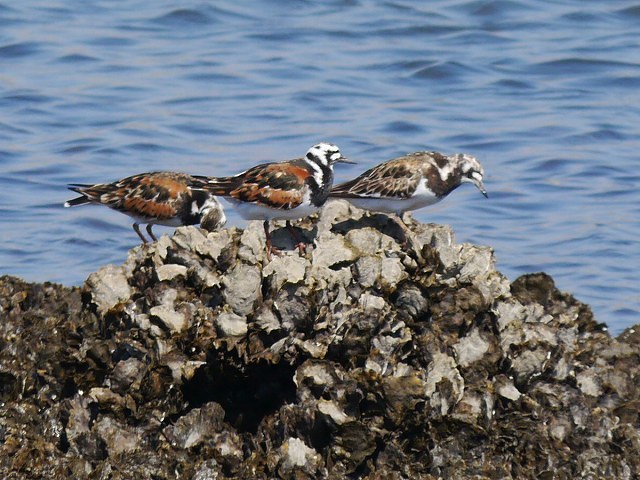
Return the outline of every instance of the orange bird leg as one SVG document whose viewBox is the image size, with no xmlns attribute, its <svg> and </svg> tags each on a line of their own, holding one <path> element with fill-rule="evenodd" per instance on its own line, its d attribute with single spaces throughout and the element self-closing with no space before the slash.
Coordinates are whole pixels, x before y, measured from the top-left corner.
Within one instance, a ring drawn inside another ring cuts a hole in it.
<svg viewBox="0 0 640 480">
<path fill-rule="evenodd" d="M 306 245 L 300 238 L 295 230 L 291 224 L 289 220 L 286 221 L 286 226 L 289 232 L 295 243 L 295 247 L 299 249 L 299 253 L 302 257 L 306 252 Z"/>
<path fill-rule="evenodd" d="M 263 224 L 266 238 L 266 247 L 267 261 L 271 261 L 272 257 L 271 254 L 279 255 L 282 253 L 272 245 L 271 241 L 271 237 L 269 231 L 269 221 L 265 220 Z"/>
</svg>

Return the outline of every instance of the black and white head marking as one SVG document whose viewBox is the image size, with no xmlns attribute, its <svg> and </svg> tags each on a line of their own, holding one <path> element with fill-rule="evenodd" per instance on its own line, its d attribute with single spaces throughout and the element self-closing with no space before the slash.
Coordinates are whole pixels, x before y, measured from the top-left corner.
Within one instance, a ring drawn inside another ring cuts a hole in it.
<svg viewBox="0 0 640 480">
<path fill-rule="evenodd" d="M 461 174 L 461 183 L 471 183 L 476 186 L 485 197 L 489 197 L 484 187 L 483 182 L 484 171 L 478 160 L 473 156 L 466 154 L 458 154 L 457 157 Z"/>
<path fill-rule="evenodd" d="M 305 159 L 306 163 L 310 166 L 313 171 L 313 176 L 319 186 L 328 181 L 332 183 L 332 177 L 333 165 L 339 161 L 349 161 L 341 155 L 339 148 L 333 144 L 322 142 L 310 148 L 306 154 Z"/>
<path fill-rule="evenodd" d="M 304 159 L 312 172 L 312 181 L 315 185 L 312 187 L 311 200 L 312 204 L 320 205 L 325 202 L 333 183 L 333 167 L 336 162 L 354 163 L 342 156 L 339 148 L 333 144 L 322 142 L 315 145 L 309 149 Z"/>
<path fill-rule="evenodd" d="M 327 178 L 331 176 L 332 170 L 332 165 L 329 159 L 329 153 L 333 148 L 338 149 L 334 145 L 323 143 L 319 143 L 308 150 L 305 156 L 305 160 L 308 166 L 311 168 L 316 185 L 319 189 L 324 184 Z"/>
<path fill-rule="evenodd" d="M 306 154 L 306 161 L 311 164 L 312 168 L 316 166 L 323 167 L 330 167 L 335 163 L 343 158 L 338 147 L 336 145 L 322 142 L 311 147 Z"/>
</svg>

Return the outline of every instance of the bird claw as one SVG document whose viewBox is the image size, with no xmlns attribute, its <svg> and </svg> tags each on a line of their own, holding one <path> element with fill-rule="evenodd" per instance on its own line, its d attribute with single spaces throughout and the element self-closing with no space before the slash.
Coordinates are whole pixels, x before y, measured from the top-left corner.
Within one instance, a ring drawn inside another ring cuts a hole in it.
<svg viewBox="0 0 640 480">
<path fill-rule="evenodd" d="M 301 241 L 295 245 L 295 248 L 297 248 L 300 256 L 304 256 L 306 254 L 306 250 L 307 246 L 304 242 Z"/>
<path fill-rule="evenodd" d="M 283 252 L 279 249 L 275 247 L 272 245 L 268 245 L 266 251 L 267 256 L 267 260 L 270 261 L 272 260 L 272 254 L 276 256 L 282 256 Z"/>
</svg>

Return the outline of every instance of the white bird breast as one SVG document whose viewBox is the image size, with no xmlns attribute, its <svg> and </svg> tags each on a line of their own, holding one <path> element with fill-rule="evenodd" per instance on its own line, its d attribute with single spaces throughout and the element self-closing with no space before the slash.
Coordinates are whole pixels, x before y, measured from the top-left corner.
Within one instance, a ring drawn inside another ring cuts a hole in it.
<svg viewBox="0 0 640 480">
<path fill-rule="evenodd" d="M 389 213 L 400 213 L 419 209 L 436 203 L 441 200 L 426 186 L 426 179 L 422 179 L 419 183 L 414 193 L 411 197 L 405 198 L 377 197 L 353 198 L 344 198 L 359 208 L 367 210 Z"/>
<path fill-rule="evenodd" d="M 253 203 L 240 201 L 229 198 L 225 198 L 235 209 L 241 217 L 247 220 L 293 220 L 306 217 L 318 211 L 318 207 L 308 203 L 306 195 L 303 203 L 294 209 L 286 210 L 277 209 Z"/>
</svg>

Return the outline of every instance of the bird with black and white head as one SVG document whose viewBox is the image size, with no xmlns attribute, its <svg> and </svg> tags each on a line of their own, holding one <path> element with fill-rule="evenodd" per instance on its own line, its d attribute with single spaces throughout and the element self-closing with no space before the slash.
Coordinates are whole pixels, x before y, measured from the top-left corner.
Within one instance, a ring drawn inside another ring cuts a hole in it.
<svg viewBox="0 0 640 480">
<path fill-rule="evenodd" d="M 309 216 L 319 210 L 326 202 L 333 183 L 333 165 L 339 162 L 354 163 L 343 157 L 337 145 L 322 142 L 312 146 L 303 157 L 281 162 L 275 162 L 259 164 L 234 176 L 206 178 L 208 192 L 214 195 L 222 196 L 234 206 L 242 218 L 249 220 L 262 220 L 266 238 L 268 260 L 272 253 L 279 253 L 272 245 L 269 230 L 269 220 L 284 220 L 301 253 L 306 246 L 297 237 L 289 221 Z"/>
</svg>

